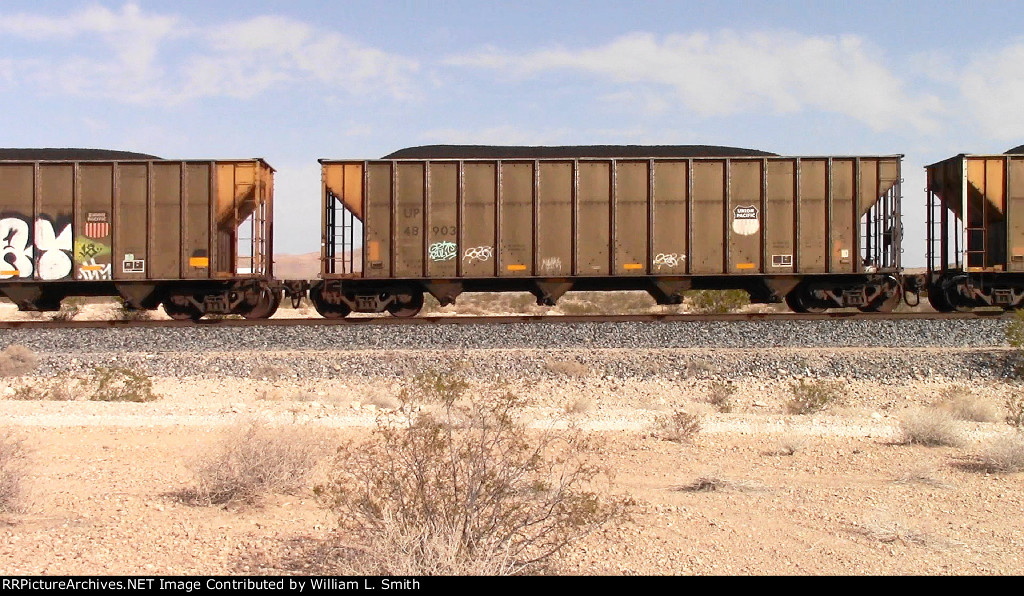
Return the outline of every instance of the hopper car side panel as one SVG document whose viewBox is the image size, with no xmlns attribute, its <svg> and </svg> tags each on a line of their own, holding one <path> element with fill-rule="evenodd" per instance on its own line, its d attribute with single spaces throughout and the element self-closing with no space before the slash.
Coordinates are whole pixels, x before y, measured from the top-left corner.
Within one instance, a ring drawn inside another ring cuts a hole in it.
<svg viewBox="0 0 1024 596">
<path fill-rule="evenodd" d="M 569 289 L 648 289 L 659 301 L 678 302 L 682 290 L 699 287 L 748 289 L 756 300 L 778 301 L 805 280 L 803 308 L 855 305 L 869 307 L 883 292 L 889 306 L 899 287 L 899 156 L 878 157 L 794 157 L 566 159 L 467 159 L 340 161 L 323 160 L 324 242 L 321 295 L 314 300 L 348 309 L 379 311 L 413 294 L 427 290 L 447 304 L 461 291 L 529 290 L 549 304 Z M 838 280 L 842 275 L 850 278 L 832 285 L 817 278 Z"/>
</svg>

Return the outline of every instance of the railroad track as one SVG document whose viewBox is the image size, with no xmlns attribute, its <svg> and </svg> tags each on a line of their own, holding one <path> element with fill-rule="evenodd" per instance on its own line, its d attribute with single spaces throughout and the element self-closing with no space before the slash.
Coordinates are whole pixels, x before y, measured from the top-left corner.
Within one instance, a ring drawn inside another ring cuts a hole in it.
<svg viewBox="0 0 1024 596">
<path fill-rule="evenodd" d="M 840 312 L 822 313 L 738 313 L 716 314 L 640 314 L 618 315 L 528 315 L 476 316 L 422 316 L 409 318 L 383 317 L 350 317 L 342 319 L 307 318 L 282 318 L 255 320 L 236 318 L 202 319 L 198 321 L 166 320 L 106 320 L 70 321 L 42 320 L 20 321 L 0 321 L 0 329 L 57 329 L 160 327 L 203 327 L 300 326 L 309 327 L 342 325 L 346 326 L 411 325 L 484 325 L 538 323 L 555 323 L 662 322 L 755 321 L 892 320 L 937 320 L 991 318 L 1012 318 L 1013 314 L 998 310 L 943 313 L 937 312 L 887 313 Z"/>
</svg>

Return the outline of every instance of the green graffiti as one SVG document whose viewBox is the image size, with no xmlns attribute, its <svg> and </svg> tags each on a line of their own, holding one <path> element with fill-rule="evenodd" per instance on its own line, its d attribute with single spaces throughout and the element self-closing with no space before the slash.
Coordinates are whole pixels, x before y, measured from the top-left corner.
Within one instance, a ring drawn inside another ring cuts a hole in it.
<svg viewBox="0 0 1024 596">
<path fill-rule="evenodd" d="M 74 253 L 76 262 L 84 264 L 99 256 L 111 254 L 111 250 L 109 246 L 101 242 L 92 239 L 79 237 L 74 240 Z"/>
</svg>

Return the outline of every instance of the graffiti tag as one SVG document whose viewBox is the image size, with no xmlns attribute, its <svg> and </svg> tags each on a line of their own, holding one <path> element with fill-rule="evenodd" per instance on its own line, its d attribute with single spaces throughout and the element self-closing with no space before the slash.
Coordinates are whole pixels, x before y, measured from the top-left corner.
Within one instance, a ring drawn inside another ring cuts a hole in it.
<svg viewBox="0 0 1024 596">
<path fill-rule="evenodd" d="M 560 271 L 562 267 L 562 263 L 560 257 L 548 257 L 541 260 L 541 270 L 545 272 L 555 272 Z"/>
<path fill-rule="evenodd" d="M 457 247 L 454 242 L 446 241 L 441 242 L 437 242 L 430 245 L 428 250 L 429 258 L 433 261 L 445 261 L 454 260 L 457 255 Z"/>
<path fill-rule="evenodd" d="M 672 268 L 679 266 L 685 258 L 685 255 L 680 255 L 676 253 L 660 253 L 653 259 L 653 265 L 657 266 L 659 270 L 662 266 Z"/>
<path fill-rule="evenodd" d="M 476 262 L 482 262 L 490 260 L 493 255 L 493 248 L 490 246 L 480 246 L 467 249 L 464 254 L 463 259 L 465 262 L 467 259 L 470 264 Z"/>
<path fill-rule="evenodd" d="M 111 279 L 111 264 L 101 264 L 96 262 L 94 258 L 80 265 L 79 270 L 82 279 L 91 280 L 107 280 Z"/>
<path fill-rule="evenodd" d="M 40 279 L 49 280 L 63 279 L 69 276 L 72 270 L 72 228 L 70 224 L 65 224 L 59 234 L 55 232 L 53 223 L 47 219 L 37 218 L 34 227 L 34 244 L 29 233 L 29 218 L 15 217 L 0 218 L 0 240 L 4 244 L 0 250 L 0 280 L 15 277 L 29 278 L 36 272 Z"/>
</svg>

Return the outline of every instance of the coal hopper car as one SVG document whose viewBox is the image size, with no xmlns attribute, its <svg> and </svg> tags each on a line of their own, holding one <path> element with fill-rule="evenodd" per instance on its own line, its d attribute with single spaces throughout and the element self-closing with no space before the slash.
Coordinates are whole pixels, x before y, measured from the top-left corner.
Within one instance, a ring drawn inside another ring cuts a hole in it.
<svg viewBox="0 0 1024 596">
<path fill-rule="evenodd" d="M 58 310 L 62 299 L 71 296 L 120 296 L 130 308 L 151 309 L 161 305 L 173 318 L 196 319 L 208 313 L 239 314 L 254 318 L 268 317 L 277 308 L 281 295 L 272 278 L 273 169 L 262 160 L 165 160 L 146 155 L 92 150 L 53 150 L 0 150 L 0 293 L 25 310 Z"/>
<path fill-rule="evenodd" d="M 342 317 L 352 312 L 389 312 L 396 316 L 415 316 L 429 292 L 443 305 L 453 303 L 461 292 L 529 291 L 542 303 L 552 305 L 568 291 L 645 290 L 660 304 L 678 303 L 689 289 L 745 289 L 754 302 L 785 302 L 794 310 L 804 312 L 846 307 L 888 312 L 901 300 L 900 155 L 788 157 L 729 147 L 659 146 L 525 147 L 432 146 L 405 149 L 380 160 L 322 159 L 322 229 L 321 278 L 310 287 L 310 299 L 325 317 Z"/>
</svg>

